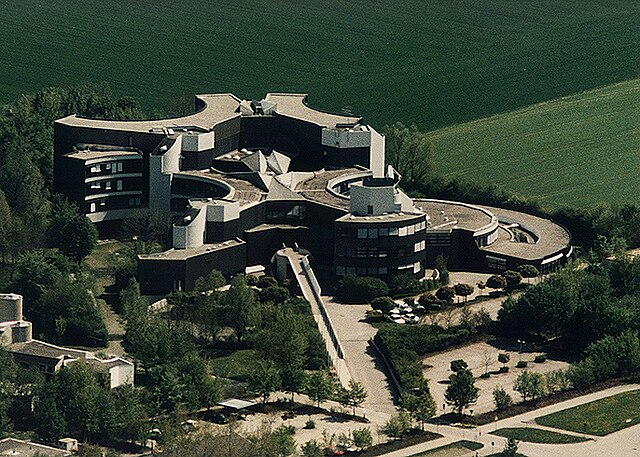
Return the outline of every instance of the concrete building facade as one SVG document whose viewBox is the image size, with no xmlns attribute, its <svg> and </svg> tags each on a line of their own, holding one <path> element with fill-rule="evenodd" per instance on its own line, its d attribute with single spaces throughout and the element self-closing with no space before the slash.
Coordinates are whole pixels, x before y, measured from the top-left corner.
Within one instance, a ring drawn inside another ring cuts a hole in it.
<svg viewBox="0 0 640 457">
<path fill-rule="evenodd" d="M 196 280 L 215 268 L 227 275 L 243 272 L 247 266 L 269 263 L 274 253 L 284 245 L 298 245 L 310 251 L 320 271 L 333 276 L 350 274 L 386 277 L 404 273 L 420 278 L 439 255 L 446 257 L 451 268 L 479 271 L 499 271 L 528 262 L 547 272 L 564 263 L 571 251 L 569 233 L 550 221 L 504 210 L 436 200 L 412 200 L 398 187 L 399 175 L 385 164 L 385 138 L 358 117 L 323 113 L 308 106 L 306 95 L 273 93 L 258 101 L 242 100 L 230 94 L 196 96 L 197 113 L 180 118 L 150 121 L 111 122 L 69 117 L 55 121 L 55 188 L 77 202 L 103 235 L 112 235 L 120 224 L 141 208 L 170 212 L 175 216 L 172 250 L 138 257 L 138 276 L 143 294 L 162 294 L 175 290 L 192 290 Z"/>
</svg>

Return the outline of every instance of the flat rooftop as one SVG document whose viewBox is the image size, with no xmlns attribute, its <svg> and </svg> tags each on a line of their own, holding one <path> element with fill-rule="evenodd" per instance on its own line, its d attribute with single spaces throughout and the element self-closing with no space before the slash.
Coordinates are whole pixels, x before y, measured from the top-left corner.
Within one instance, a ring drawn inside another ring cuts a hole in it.
<svg viewBox="0 0 640 457">
<path fill-rule="evenodd" d="M 60 359 L 68 356 L 74 358 L 86 358 L 89 354 L 88 352 L 80 350 L 62 347 L 34 339 L 30 341 L 22 343 L 16 343 L 9 346 L 9 350 L 14 353 L 39 357 L 54 359 Z"/>
<path fill-rule="evenodd" d="M 347 214 L 337 219 L 337 221 L 343 222 L 366 223 L 375 223 L 408 221 L 425 215 L 424 214 L 418 213 L 399 212 L 397 213 L 391 213 L 379 215 L 361 215 Z"/>
<path fill-rule="evenodd" d="M 244 241 L 237 239 L 233 239 L 222 242 L 211 244 L 204 244 L 198 247 L 182 249 L 177 249 L 173 248 L 163 252 L 143 255 L 139 255 L 137 259 L 144 260 L 157 260 L 180 261 L 200 255 L 215 251 L 219 251 L 240 245 L 245 243 Z"/>
<path fill-rule="evenodd" d="M 329 191 L 328 187 L 329 181 L 339 177 L 344 177 L 345 180 L 352 176 L 363 175 L 370 175 L 371 171 L 367 171 L 357 168 L 347 168 L 338 170 L 323 170 L 318 172 L 314 172 L 314 176 L 299 183 L 294 190 L 310 200 L 329 205 L 348 211 L 350 205 L 349 198 L 340 197 Z"/>
<path fill-rule="evenodd" d="M 268 193 L 248 180 L 236 178 L 229 174 L 214 172 L 216 171 L 198 170 L 192 170 L 190 171 L 181 171 L 174 173 L 174 176 L 193 176 L 218 182 L 225 183 L 233 189 L 231 194 L 220 198 L 227 198 L 236 201 L 247 203 L 259 202 L 266 199 Z"/>
<path fill-rule="evenodd" d="M 340 124 L 354 125 L 362 121 L 362 117 L 349 116 L 327 113 L 309 107 L 306 102 L 307 94 L 273 93 L 268 93 L 265 100 L 277 104 L 276 113 L 280 115 L 312 123 L 326 128 L 335 129 Z"/>
<path fill-rule="evenodd" d="M 181 117 L 157 120 L 131 121 L 118 121 L 96 120 L 83 118 L 73 115 L 57 120 L 56 123 L 71 126 L 110 130 L 152 133 L 165 135 L 161 128 L 172 129 L 192 127 L 208 131 L 221 122 L 240 116 L 238 110 L 241 100 L 231 94 L 206 94 L 195 97 L 206 105 L 203 109 L 193 114 Z"/>
<path fill-rule="evenodd" d="M 141 160 L 143 155 L 139 152 L 131 151 L 124 151 L 118 150 L 110 151 L 104 150 L 106 151 L 80 151 L 66 154 L 65 157 L 85 161 L 93 159 L 108 158 L 113 158 L 125 156 L 138 156 Z"/>
<path fill-rule="evenodd" d="M 478 206 L 458 202 L 430 199 L 415 199 L 413 204 L 429 216 L 430 224 L 426 230 L 450 229 L 457 228 L 474 232 L 489 228 L 492 225 L 497 225 L 497 220 L 489 210 Z"/>
<path fill-rule="evenodd" d="M 564 228 L 550 220 L 524 213 L 495 207 L 484 206 L 482 207 L 495 214 L 501 223 L 507 225 L 516 224 L 523 229 L 537 236 L 537 243 L 526 243 L 513 241 L 510 235 L 506 229 L 501 229 L 497 240 L 493 244 L 480 248 L 488 253 L 516 257 L 531 261 L 543 259 L 558 253 L 568 247 L 571 241 L 570 235 Z"/>
<path fill-rule="evenodd" d="M 1 440 L 0 441 L 0 456 L 5 457 L 32 457 L 37 454 L 49 457 L 64 457 L 72 455 L 72 453 L 68 451 L 55 448 L 27 441 L 18 440 L 13 438 L 6 438 Z"/>
</svg>

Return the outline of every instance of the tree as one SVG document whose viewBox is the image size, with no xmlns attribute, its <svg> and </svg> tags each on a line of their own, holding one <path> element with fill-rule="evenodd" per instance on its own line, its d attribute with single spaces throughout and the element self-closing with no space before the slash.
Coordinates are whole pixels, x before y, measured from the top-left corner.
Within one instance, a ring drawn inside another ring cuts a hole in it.
<svg viewBox="0 0 640 457">
<path fill-rule="evenodd" d="M 251 389 L 263 398 L 263 404 L 266 404 L 270 394 L 280 389 L 281 381 L 280 375 L 276 367 L 272 363 L 261 360 L 259 360 L 249 374 L 249 384 Z"/>
<path fill-rule="evenodd" d="M 475 382 L 472 374 L 470 370 L 462 370 L 449 376 L 450 383 L 446 390 L 445 395 L 446 401 L 456 409 L 459 416 L 461 416 L 464 409 L 477 401 L 479 393 L 478 389 L 475 385 Z"/>
<path fill-rule="evenodd" d="M 514 390 L 518 392 L 522 395 L 524 401 L 534 401 L 545 394 L 545 384 L 544 377 L 541 373 L 531 372 L 528 370 L 524 370 L 516 379 L 514 383 Z"/>
<path fill-rule="evenodd" d="M 387 162 L 402 174 L 403 180 L 407 188 L 411 188 L 425 181 L 432 171 L 432 149 L 431 144 L 426 134 L 419 131 L 415 123 L 408 127 L 400 122 L 393 123 L 395 124 L 384 126 L 383 133 L 386 138 L 386 142 Z"/>
<path fill-rule="evenodd" d="M 446 260 L 443 256 L 438 256 L 435 260 L 434 264 L 435 268 L 439 273 L 439 280 L 441 284 L 446 285 L 449 283 L 449 272 L 447 266 Z"/>
<path fill-rule="evenodd" d="M 505 277 L 500 275 L 492 275 L 487 279 L 486 283 L 487 287 L 489 287 L 495 289 L 503 289 L 507 287 L 507 281 Z"/>
<path fill-rule="evenodd" d="M 372 445 L 373 441 L 371 432 L 369 428 L 363 428 L 361 429 L 356 429 L 352 431 L 353 442 L 354 446 L 360 450 L 364 450 Z"/>
<path fill-rule="evenodd" d="M 52 246 L 58 248 L 61 253 L 79 263 L 90 254 L 97 242 L 98 238 L 98 233 L 93 223 L 84 215 L 79 210 L 77 206 L 70 203 L 63 197 L 60 197 L 55 200 L 48 232 L 48 237 Z"/>
<path fill-rule="evenodd" d="M 139 285 L 135 278 L 131 278 L 128 283 L 126 288 L 121 291 L 119 295 L 120 307 L 124 317 L 126 320 L 134 322 L 140 322 L 146 317 L 148 306 L 146 300 L 141 297 Z"/>
<path fill-rule="evenodd" d="M 502 275 L 506 281 L 506 286 L 508 290 L 512 290 L 516 288 L 522 282 L 522 277 L 520 273 L 516 271 L 510 270 L 506 270 Z"/>
<path fill-rule="evenodd" d="M 493 395 L 495 404 L 498 411 L 502 410 L 512 405 L 513 402 L 511 396 L 506 392 L 502 386 L 498 386 L 493 390 Z"/>
<path fill-rule="evenodd" d="M 518 454 L 518 441 L 513 438 L 509 437 L 507 441 L 503 450 L 500 454 L 500 456 L 505 457 L 516 457 Z"/>
<path fill-rule="evenodd" d="M 467 297 L 473 293 L 474 291 L 474 287 L 470 285 L 466 284 L 459 283 L 454 286 L 454 290 L 456 295 L 464 297 L 464 302 L 468 301 L 467 300 Z"/>
<path fill-rule="evenodd" d="M 457 373 L 463 370 L 468 370 L 468 365 L 464 360 L 460 359 L 456 360 L 452 360 L 450 364 L 450 368 L 452 372 Z"/>
<path fill-rule="evenodd" d="M 428 391 L 418 394 L 404 392 L 401 398 L 401 405 L 409 414 L 412 420 L 419 422 L 423 431 L 424 429 L 424 424 L 436 414 L 437 408 L 434 400 L 430 393 Z"/>
<path fill-rule="evenodd" d="M 529 283 L 529 279 L 532 278 L 538 277 L 540 273 L 538 269 L 534 266 L 529 264 L 518 265 L 517 270 L 521 275 L 522 277 L 527 279 L 528 281 Z"/>
<path fill-rule="evenodd" d="M 304 457 L 324 457 L 324 453 L 323 449 L 315 440 L 311 440 L 302 445 L 301 449 Z"/>
<path fill-rule="evenodd" d="M 393 416 L 380 428 L 380 432 L 392 439 L 399 439 L 403 437 L 407 433 L 408 433 L 411 427 L 411 421 L 408 411 L 400 410 L 397 414 Z"/>
<path fill-rule="evenodd" d="M 206 292 L 215 290 L 225 285 L 226 281 L 224 277 L 220 271 L 216 270 L 212 270 L 208 275 L 198 278 L 195 283 L 195 292 Z"/>
<path fill-rule="evenodd" d="M 443 286 L 436 291 L 436 297 L 439 299 L 443 301 L 452 302 L 454 297 L 455 297 L 455 291 L 453 287 L 449 286 Z"/>
<path fill-rule="evenodd" d="M 294 402 L 294 394 L 303 390 L 307 379 L 305 371 L 301 368 L 288 366 L 281 369 L 280 373 L 281 375 L 281 386 L 284 392 L 288 392 L 291 393 L 291 401 Z"/>
<path fill-rule="evenodd" d="M 318 404 L 318 408 L 325 401 L 328 399 L 333 391 L 333 387 L 331 382 L 327 377 L 324 372 L 316 371 L 308 378 L 305 391 L 311 400 Z"/>
<path fill-rule="evenodd" d="M 250 325 L 254 324 L 257 318 L 257 305 L 253 291 L 247 285 L 244 276 L 238 275 L 231 280 L 230 287 L 225 296 L 223 302 L 223 306 L 227 311 L 228 323 L 234 330 L 238 341 L 242 341 L 244 335 L 246 330 Z"/>
<path fill-rule="evenodd" d="M 148 421 L 149 417 L 141 397 L 140 392 L 133 387 L 128 385 L 123 385 L 113 390 L 112 394 L 114 397 L 116 412 L 116 436 L 120 439 L 132 442 L 143 442 L 146 438 L 149 427 Z"/>
<path fill-rule="evenodd" d="M 366 399 L 368 395 L 362 384 L 350 379 L 348 388 L 341 388 L 339 391 L 339 399 L 343 406 L 348 407 L 352 407 L 352 413 L 354 417 L 356 413 L 356 408 L 362 405 Z"/>
</svg>

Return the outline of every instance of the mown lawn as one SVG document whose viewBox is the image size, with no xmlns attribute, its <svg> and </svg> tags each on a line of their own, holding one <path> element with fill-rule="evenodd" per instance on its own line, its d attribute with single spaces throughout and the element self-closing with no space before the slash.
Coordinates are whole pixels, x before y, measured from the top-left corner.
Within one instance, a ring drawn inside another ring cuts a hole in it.
<svg viewBox="0 0 640 457">
<path fill-rule="evenodd" d="M 259 358 L 255 350 L 249 349 L 242 349 L 237 351 L 215 354 L 211 356 L 211 366 L 212 374 L 219 377 L 228 378 L 240 381 L 247 381 L 250 373 Z"/>
<path fill-rule="evenodd" d="M 525 427 L 516 427 L 514 428 L 503 428 L 491 433 L 493 434 L 507 438 L 513 438 L 519 441 L 522 441 L 535 443 L 560 444 L 577 443 L 587 441 L 587 439 L 576 436 L 559 433 L 540 429 Z"/>
<path fill-rule="evenodd" d="M 420 453 L 411 455 L 410 457 L 457 457 L 465 455 L 470 451 L 474 451 L 483 448 L 482 444 L 466 440 L 462 440 L 447 445 L 436 448 Z"/>
<path fill-rule="evenodd" d="M 315 0 L 184 0 L 178 3 L 170 0 L 66 0 L 62 2 L 26 0 L 3 2 L 1 10 L 0 104 L 46 86 L 106 80 L 117 94 L 139 97 L 146 107 L 162 107 L 172 98 L 212 92 L 232 92 L 247 98 L 260 98 L 268 91 L 306 91 L 313 105 L 323 109 L 359 113 L 376 127 L 395 121 L 416 122 L 424 131 L 475 119 L 639 76 L 637 50 L 640 46 L 640 4 L 635 0 L 604 2 L 597 0 L 399 0 L 335 0 L 328 3 Z"/>
<path fill-rule="evenodd" d="M 602 201 L 613 203 L 637 203 L 640 192 L 640 110 L 640 79 L 636 79 L 484 119 L 434 131 L 429 134 L 434 147 L 434 162 L 437 173 L 447 177 L 460 177 L 481 182 L 493 182 L 510 191 L 540 199 L 551 206 L 565 204 L 580 206 L 589 206 Z"/>
<path fill-rule="evenodd" d="M 604 436 L 614 432 L 640 423 L 640 389 L 605 398 L 548 415 L 536 418 L 536 422 L 546 426 L 599 436 Z"/>
</svg>

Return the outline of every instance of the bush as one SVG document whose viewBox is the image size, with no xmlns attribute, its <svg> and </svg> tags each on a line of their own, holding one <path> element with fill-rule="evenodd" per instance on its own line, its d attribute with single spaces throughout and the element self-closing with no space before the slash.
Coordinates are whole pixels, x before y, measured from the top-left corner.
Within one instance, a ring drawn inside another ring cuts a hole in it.
<svg viewBox="0 0 640 457">
<path fill-rule="evenodd" d="M 314 421 L 312 420 L 307 420 L 304 427 L 306 429 L 315 429 L 316 425 Z"/>
<path fill-rule="evenodd" d="M 534 358 L 534 362 L 537 363 L 544 363 L 547 359 L 546 355 L 538 355 Z"/>
<path fill-rule="evenodd" d="M 469 340 L 470 337 L 476 334 L 475 329 L 456 326 L 445 329 L 437 325 L 405 326 L 386 325 L 382 327 L 374 337 L 374 341 L 387 358 L 403 389 L 426 389 L 426 382 L 423 377 L 420 357 L 433 352 L 444 350 Z"/>
<path fill-rule="evenodd" d="M 401 274 L 392 277 L 388 282 L 391 295 L 397 297 L 411 295 L 417 295 L 426 290 L 424 283 L 409 275 Z"/>
<path fill-rule="evenodd" d="M 522 361 L 518 361 L 516 365 L 517 368 L 526 368 L 528 366 L 528 362 L 526 361 L 520 360 Z"/>
<path fill-rule="evenodd" d="M 388 314 L 392 309 L 396 307 L 396 305 L 392 298 L 387 296 L 377 297 L 371 301 L 371 306 L 374 310 L 378 310 L 386 314 Z"/>
<path fill-rule="evenodd" d="M 511 397 L 501 386 L 497 386 L 493 391 L 493 395 L 495 404 L 498 411 L 502 410 L 512 405 L 513 402 Z"/>
<path fill-rule="evenodd" d="M 274 277 L 270 276 L 261 276 L 263 277 L 259 278 L 256 284 L 257 287 L 263 289 L 279 286 L 277 281 Z"/>
<path fill-rule="evenodd" d="M 389 295 L 389 288 L 385 282 L 377 278 L 369 277 L 359 277 L 351 275 L 347 275 L 341 279 L 335 292 L 336 297 L 341 301 L 349 303 L 369 303 L 376 298 Z"/>
<path fill-rule="evenodd" d="M 444 286 L 442 287 L 436 291 L 436 297 L 440 300 L 451 303 L 452 302 L 454 297 L 455 297 L 455 291 L 453 287 L 449 286 Z"/>
</svg>

